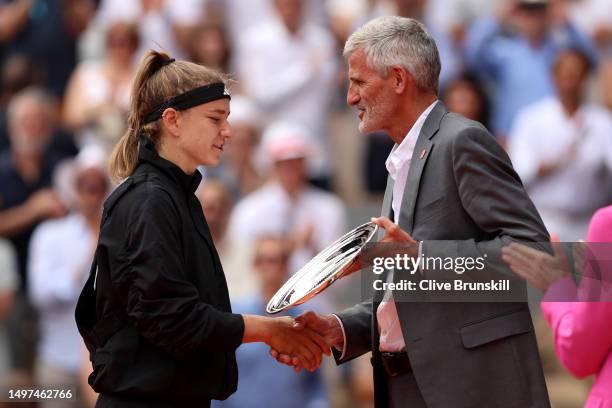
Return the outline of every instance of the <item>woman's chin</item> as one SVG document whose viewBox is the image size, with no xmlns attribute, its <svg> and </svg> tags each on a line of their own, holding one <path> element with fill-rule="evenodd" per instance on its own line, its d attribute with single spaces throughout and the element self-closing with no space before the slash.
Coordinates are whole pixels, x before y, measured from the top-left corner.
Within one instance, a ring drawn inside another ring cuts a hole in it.
<svg viewBox="0 0 612 408">
<path fill-rule="evenodd" d="M 219 155 L 220 156 L 208 157 L 205 162 L 202 163 L 203 166 L 208 167 L 214 167 L 218 166 L 221 160 L 221 156 Z"/>
</svg>

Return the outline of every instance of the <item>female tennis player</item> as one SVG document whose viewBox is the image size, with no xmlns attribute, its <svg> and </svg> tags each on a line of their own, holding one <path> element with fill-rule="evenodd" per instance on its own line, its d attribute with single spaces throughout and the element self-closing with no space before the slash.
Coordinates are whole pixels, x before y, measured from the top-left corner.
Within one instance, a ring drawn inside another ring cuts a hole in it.
<svg viewBox="0 0 612 408">
<path fill-rule="evenodd" d="M 163 52 L 150 51 L 143 59 L 133 85 L 127 131 L 115 148 L 110 161 L 111 176 L 122 182 L 105 202 L 98 244 L 89 279 L 80 297 L 76 312 L 77 323 L 90 353 L 93 369 L 88 382 L 99 395 L 96 407 L 201 407 L 210 405 L 210 399 L 225 399 L 236 390 L 238 376 L 234 351 L 243 342 L 264 342 L 276 350 L 282 350 L 300 360 L 309 369 L 315 369 L 320 363 L 322 353 L 329 354 L 329 348 L 321 336 L 311 330 L 294 330 L 293 319 L 233 314 L 223 270 L 201 207 L 194 193 L 201 180 L 197 165 L 216 166 L 232 133 L 228 121 L 231 99 L 224 76 L 203 66 L 185 61 L 176 61 Z"/>
</svg>

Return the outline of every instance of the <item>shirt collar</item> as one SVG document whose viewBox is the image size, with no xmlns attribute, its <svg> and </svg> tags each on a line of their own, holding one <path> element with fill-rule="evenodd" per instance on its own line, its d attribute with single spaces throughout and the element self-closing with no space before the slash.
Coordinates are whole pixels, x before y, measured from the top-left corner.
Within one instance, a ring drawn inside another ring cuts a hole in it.
<svg viewBox="0 0 612 408">
<path fill-rule="evenodd" d="M 390 153 L 386 161 L 386 167 L 391 177 L 395 180 L 400 169 L 405 165 L 410 162 L 414 148 L 426 119 L 438 101 L 437 99 L 425 109 L 417 119 L 400 144 L 395 144 Z"/>
<path fill-rule="evenodd" d="M 191 175 L 186 174 L 175 164 L 161 157 L 156 150 L 154 145 L 147 137 L 141 136 L 139 140 L 139 162 L 147 162 L 167 175 L 183 189 L 187 192 L 194 193 L 199 185 L 202 178 L 201 173 L 197 170 Z"/>
</svg>

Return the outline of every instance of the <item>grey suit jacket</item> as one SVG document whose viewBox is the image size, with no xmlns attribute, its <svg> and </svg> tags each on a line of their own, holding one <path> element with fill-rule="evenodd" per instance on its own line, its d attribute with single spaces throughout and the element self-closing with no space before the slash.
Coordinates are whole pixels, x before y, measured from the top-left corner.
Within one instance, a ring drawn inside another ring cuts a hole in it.
<svg viewBox="0 0 612 408">
<path fill-rule="evenodd" d="M 439 101 L 427 118 L 414 149 L 399 216 L 399 225 L 416 239 L 423 241 L 423 255 L 444 257 L 467 256 L 478 257 L 485 253 L 498 253 L 500 248 L 512 240 L 539 243 L 549 241 L 549 236 L 534 206 L 525 191 L 507 155 L 483 125 L 449 112 Z M 529 310 L 525 302 L 458 303 L 440 302 L 396 302 L 400 323 L 416 381 L 427 406 L 432 408 L 505 407 L 550 407 Z M 371 351 L 374 370 L 376 407 L 387 406 L 385 376 L 380 362 L 378 325 L 376 319 L 377 301 L 367 301 L 338 313 L 346 332 L 346 352 L 342 360 L 334 353 L 339 364 Z M 501 261 L 492 259 L 489 266 L 501 276 L 509 276 L 513 273 Z M 390 211 L 392 184 L 389 180 L 381 214 L 388 216 Z"/>
</svg>

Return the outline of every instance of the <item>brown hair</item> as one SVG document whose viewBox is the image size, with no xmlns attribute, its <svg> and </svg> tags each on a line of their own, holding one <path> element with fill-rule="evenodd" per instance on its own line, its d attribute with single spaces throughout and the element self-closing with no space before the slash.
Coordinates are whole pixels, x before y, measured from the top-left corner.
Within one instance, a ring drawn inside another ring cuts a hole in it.
<svg viewBox="0 0 612 408">
<path fill-rule="evenodd" d="M 151 140 L 154 145 L 158 144 L 161 129 L 160 120 L 144 124 L 142 118 L 160 104 L 173 97 L 198 87 L 218 82 L 228 83 L 227 76 L 201 65 L 186 61 L 175 61 L 170 63 L 171 58 L 167 53 L 159 51 L 148 51 L 141 61 L 131 89 L 131 104 L 128 119 L 128 129 L 114 148 L 110 158 L 109 169 L 111 178 L 116 182 L 130 176 L 134 171 L 138 163 L 138 145 L 140 134 Z"/>
</svg>

